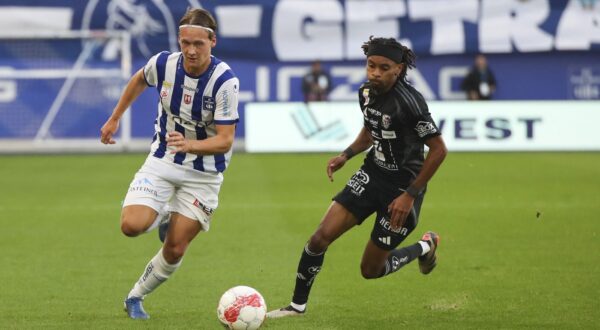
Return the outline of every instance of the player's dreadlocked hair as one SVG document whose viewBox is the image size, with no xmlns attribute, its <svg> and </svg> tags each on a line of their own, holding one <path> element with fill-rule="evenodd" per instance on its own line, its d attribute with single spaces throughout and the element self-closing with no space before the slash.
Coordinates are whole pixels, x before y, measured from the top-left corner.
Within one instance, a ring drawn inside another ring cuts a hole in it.
<svg viewBox="0 0 600 330">
<path fill-rule="evenodd" d="M 406 46 L 403 45 L 397 41 L 393 38 L 375 38 L 372 36 L 370 36 L 369 40 L 361 46 L 365 55 L 370 56 L 370 51 L 374 48 L 385 48 L 392 51 L 394 55 L 391 59 L 397 63 L 401 63 L 405 64 L 405 65 L 400 75 L 400 79 L 406 79 L 406 74 L 408 69 L 416 68 L 416 56 L 412 50 Z"/>
</svg>

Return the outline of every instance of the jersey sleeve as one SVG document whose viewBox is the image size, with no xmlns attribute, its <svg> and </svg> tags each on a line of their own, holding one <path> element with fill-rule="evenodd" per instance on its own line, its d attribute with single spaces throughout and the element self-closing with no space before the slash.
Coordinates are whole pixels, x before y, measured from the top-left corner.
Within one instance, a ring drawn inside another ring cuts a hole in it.
<svg viewBox="0 0 600 330">
<path fill-rule="evenodd" d="M 429 111 L 427 104 L 424 99 L 420 94 L 416 95 L 412 94 L 406 94 L 404 99 L 405 105 L 411 109 L 409 119 L 409 124 L 413 129 L 419 138 L 423 141 L 430 137 L 437 136 L 441 134 Z"/>
<path fill-rule="evenodd" d="M 430 137 L 437 136 L 441 134 L 437 126 L 431 116 L 428 110 L 415 118 L 414 123 L 414 129 L 421 140 L 425 140 Z"/>
<path fill-rule="evenodd" d="M 229 125 L 237 123 L 239 121 L 238 108 L 239 86 L 239 79 L 235 77 L 228 80 L 222 84 L 216 95 L 216 106 L 214 114 L 214 121 L 216 125 Z"/>
<path fill-rule="evenodd" d="M 145 81 L 148 86 L 154 87 L 156 86 L 158 82 L 157 65 L 157 59 L 159 55 L 160 54 L 156 54 L 147 62 L 143 69 L 143 73 Z"/>
</svg>

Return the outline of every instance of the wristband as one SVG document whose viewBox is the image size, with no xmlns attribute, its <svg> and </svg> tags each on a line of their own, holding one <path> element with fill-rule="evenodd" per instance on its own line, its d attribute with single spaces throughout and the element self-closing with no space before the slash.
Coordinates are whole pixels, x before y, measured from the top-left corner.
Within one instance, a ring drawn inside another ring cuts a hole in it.
<svg viewBox="0 0 600 330">
<path fill-rule="evenodd" d="M 352 158 L 355 154 L 351 148 L 352 147 L 349 147 L 345 149 L 342 153 L 344 155 L 345 155 L 348 160 Z"/>
<path fill-rule="evenodd" d="M 421 193 L 421 189 L 417 188 L 413 186 L 408 186 L 410 187 L 406 188 L 405 192 L 414 198 L 418 198 L 416 197 Z"/>
</svg>

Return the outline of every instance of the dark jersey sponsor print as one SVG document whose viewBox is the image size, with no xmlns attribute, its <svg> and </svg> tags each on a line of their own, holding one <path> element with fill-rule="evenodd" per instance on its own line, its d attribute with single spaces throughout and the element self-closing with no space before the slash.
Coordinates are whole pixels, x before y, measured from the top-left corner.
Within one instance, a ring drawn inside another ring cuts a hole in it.
<svg viewBox="0 0 600 330">
<path fill-rule="evenodd" d="M 362 85 L 359 90 L 359 100 L 364 119 L 364 125 L 373 138 L 373 145 L 365 160 L 365 165 L 390 179 L 407 183 L 412 182 L 420 171 L 424 161 L 424 142 L 427 138 L 441 134 L 432 119 L 425 101 L 422 95 L 408 83 L 400 78 L 389 92 L 379 95 L 373 91 L 368 82 Z"/>
</svg>

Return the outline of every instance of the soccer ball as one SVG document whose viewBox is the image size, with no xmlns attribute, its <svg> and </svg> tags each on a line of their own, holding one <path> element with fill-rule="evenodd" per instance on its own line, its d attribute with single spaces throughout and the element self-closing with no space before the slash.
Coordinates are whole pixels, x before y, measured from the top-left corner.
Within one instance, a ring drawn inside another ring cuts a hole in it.
<svg viewBox="0 0 600 330">
<path fill-rule="evenodd" d="M 267 307 L 264 299 L 258 291 L 248 286 L 236 286 L 228 290 L 222 295 L 218 304 L 217 311 L 218 319 L 226 328 L 236 330 L 241 329 L 254 330 L 259 328 L 262 324 L 265 318 Z"/>
</svg>

